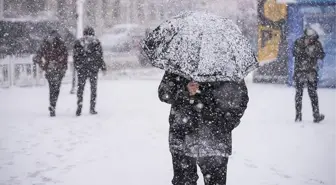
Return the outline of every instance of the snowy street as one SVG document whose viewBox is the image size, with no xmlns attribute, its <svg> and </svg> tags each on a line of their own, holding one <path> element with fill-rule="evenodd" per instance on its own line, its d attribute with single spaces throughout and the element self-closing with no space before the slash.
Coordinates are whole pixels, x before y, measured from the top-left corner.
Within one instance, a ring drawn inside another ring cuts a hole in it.
<svg viewBox="0 0 336 185">
<path fill-rule="evenodd" d="M 75 116 L 76 106 L 76 96 L 69 94 L 70 85 L 66 84 L 62 86 L 55 117 L 50 119 L 48 111 L 48 87 L 18 88 L 0 89 L 0 185 L 47 185 L 51 184 L 68 185 L 109 185 L 113 184 L 128 185 L 169 185 L 173 175 L 172 170 L 171 158 L 168 146 L 168 123 L 169 105 L 159 102 L 157 90 L 162 73 L 151 73 L 149 74 L 141 73 L 132 77 L 113 77 L 108 80 L 101 80 L 98 85 L 97 115 L 89 115 L 89 83 L 87 84 L 85 93 L 83 114 L 80 118 Z M 332 89 L 319 89 L 320 105 L 321 113 L 326 114 L 326 119 L 318 124 L 313 123 L 310 101 L 305 88 L 303 103 L 303 123 L 294 123 L 294 89 L 279 85 L 255 84 L 248 82 L 250 102 L 240 125 L 233 133 L 233 154 L 229 160 L 227 185 L 335 185 L 336 145 L 335 141 L 336 103 L 336 91 Z M 203 179 L 200 174 L 199 184 L 203 184 Z"/>
</svg>

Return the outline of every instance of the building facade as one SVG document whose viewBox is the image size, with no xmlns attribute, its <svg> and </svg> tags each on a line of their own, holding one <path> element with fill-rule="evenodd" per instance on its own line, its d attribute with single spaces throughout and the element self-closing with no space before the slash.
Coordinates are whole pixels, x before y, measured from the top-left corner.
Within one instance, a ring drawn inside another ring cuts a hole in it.
<svg viewBox="0 0 336 185">
<path fill-rule="evenodd" d="M 92 26 L 96 28 L 98 34 L 101 34 L 105 30 L 110 28 L 117 24 L 139 24 L 146 27 L 152 27 L 158 24 L 164 20 L 183 11 L 192 10 L 199 10 L 208 11 L 220 15 L 229 17 L 234 20 L 238 17 L 239 11 L 238 5 L 245 1 L 248 2 L 251 0 L 241 0 L 237 1 L 227 0 L 85 0 L 84 9 L 84 26 Z M 69 28 L 75 30 L 76 28 L 76 0 L 0 0 L 0 18 L 17 18 L 30 16 L 34 17 L 38 16 L 52 19 L 56 18 L 65 24 Z"/>
<path fill-rule="evenodd" d="M 314 29 L 319 35 L 319 40 L 323 47 L 326 54 L 325 58 L 319 62 L 319 87 L 336 88 L 336 49 L 336 0 L 299 0 L 295 1 L 287 0 L 258 0 L 258 58 L 260 63 L 264 65 L 254 72 L 254 82 L 271 83 L 279 83 L 291 85 L 295 85 L 293 80 L 294 72 L 294 64 L 293 49 L 295 40 L 302 36 L 305 28 L 309 27 Z"/>
</svg>

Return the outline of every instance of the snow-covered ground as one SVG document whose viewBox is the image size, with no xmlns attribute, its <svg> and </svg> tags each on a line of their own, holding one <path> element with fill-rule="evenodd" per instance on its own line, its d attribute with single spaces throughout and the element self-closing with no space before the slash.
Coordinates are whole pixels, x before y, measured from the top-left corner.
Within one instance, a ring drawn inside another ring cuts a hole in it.
<svg viewBox="0 0 336 185">
<path fill-rule="evenodd" d="M 57 109 L 57 117 L 53 118 L 48 117 L 48 87 L 18 88 L 0 89 L 0 185 L 47 185 L 51 184 L 70 185 L 109 185 L 113 184 L 130 185 L 169 185 L 172 177 L 171 157 L 168 148 L 168 122 L 169 106 L 160 102 L 157 97 L 157 90 L 160 74 L 152 73 L 145 73 L 126 78 L 122 77 L 99 81 L 97 110 L 100 114 L 93 116 L 88 114 L 89 100 L 89 86 L 86 87 L 83 117 L 74 117 L 76 106 L 76 95 L 69 95 L 70 85 L 63 85 Z M 335 131 L 336 91 L 329 89 L 319 89 L 321 111 L 326 115 L 326 120 L 319 124 L 314 124 L 312 120 L 310 104 L 306 91 L 304 96 L 303 117 L 303 123 L 294 123 L 294 90 L 280 85 L 265 85 L 248 83 L 250 102 L 241 124 L 233 133 L 233 154 L 229 162 L 228 173 L 228 185 L 335 185 Z M 198 184 L 203 184 L 201 176 Z"/>
</svg>

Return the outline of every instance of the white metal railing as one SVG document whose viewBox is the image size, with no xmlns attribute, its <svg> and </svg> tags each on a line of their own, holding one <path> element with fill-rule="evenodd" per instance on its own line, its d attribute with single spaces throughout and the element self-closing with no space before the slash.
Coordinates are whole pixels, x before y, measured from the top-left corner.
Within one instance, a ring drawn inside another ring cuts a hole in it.
<svg viewBox="0 0 336 185">
<path fill-rule="evenodd" d="M 27 56 L 8 56 L 4 58 L 0 58 L 0 88 L 4 88 L 14 86 L 24 87 L 29 86 L 37 86 L 46 85 L 47 83 L 45 79 L 43 70 L 40 69 L 39 66 L 34 65 L 32 59 L 33 55 Z M 135 54 L 118 54 L 106 52 L 104 53 L 104 57 L 108 70 L 109 71 L 113 71 L 127 69 L 132 69 L 141 68 L 141 67 Z M 68 69 L 61 83 L 69 84 L 67 83 L 73 83 L 74 68 L 72 55 L 69 55 L 68 62 Z M 105 79 L 104 77 L 99 79 Z M 109 79 L 110 77 L 105 78 Z"/>
<path fill-rule="evenodd" d="M 37 86 L 42 86 L 48 84 L 44 76 L 44 72 L 39 67 L 34 65 L 32 61 L 32 56 L 20 57 L 13 56 L 0 59 L 0 88 L 6 88 L 14 86 L 22 87 Z M 103 57 L 107 59 L 107 63 L 110 73 L 104 77 L 100 75 L 99 79 L 106 79 L 104 80 L 116 79 L 120 76 L 124 76 L 126 75 L 133 76 L 137 76 L 137 78 L 140 78 L 138 72 L 141 73 L 148 71 L 146 69 L 143 71 L 134 57 L 124 56 L 118 58 L 123 58 L 121 62 L 114 60 L 118 57 L 106 55 Z M 62 81 L 62 83 L 68 84 L 73 82 L 74 68 L 72 60 L 72 56 L 69 56 L 68 63 L 68 69 Z M 245 79 L 247 83 L 252 83 L 253 73 L 250 73 Z M 156 73 L 150 70 L 148 70 L 150 74 Z M 152 75 L 146 74 L 143 76 L 150 76 Z M 135 69 L 141 69 L 138 71 Z M 131 70 L 132 72 L 128 71 Z M 160 78 L 157 79 L 160 80 Z"/>
<path fill-rule="evenodd" d="M 22 57 L 9 56 L 0 60 L 0 88 L 4 88 L 14 86 L 24 87 L 27 86 L 37 86 L 46 85 L 46 81 L 45 79 L 43 70 L 37 65 L 32 62 L 32 56 Z M 73 66 L 72 57 L 69 57 L 68 69 L 64 78 L 62 82 L 65 83 L 72 83 L 72 76 Z"/>
</svg>

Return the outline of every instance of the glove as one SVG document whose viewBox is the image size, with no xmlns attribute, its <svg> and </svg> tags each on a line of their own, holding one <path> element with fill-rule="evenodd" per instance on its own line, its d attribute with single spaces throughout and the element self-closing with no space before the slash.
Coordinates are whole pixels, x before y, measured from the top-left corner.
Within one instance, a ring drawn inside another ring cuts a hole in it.
<svg viewBox="0 0 336 185">
<path fill-rule="evenodd" d="M 107 74 L 106 70 L 102 70 L 103 77 L 104 76 L 108 75 Z"/>
</svg>

